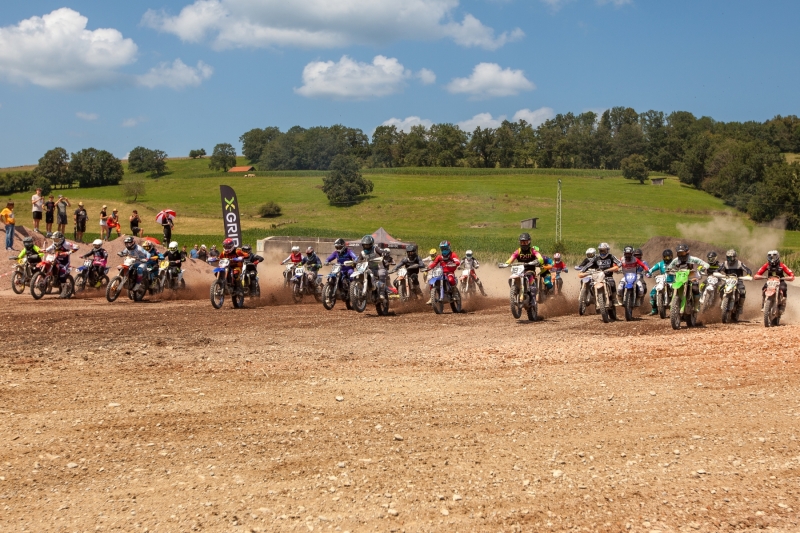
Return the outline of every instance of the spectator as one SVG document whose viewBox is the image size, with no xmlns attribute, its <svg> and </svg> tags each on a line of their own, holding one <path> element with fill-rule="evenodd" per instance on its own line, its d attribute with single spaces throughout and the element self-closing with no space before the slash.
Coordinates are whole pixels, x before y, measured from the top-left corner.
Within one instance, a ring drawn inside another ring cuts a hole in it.
<svg viewBox="0 0 800 533">
<path fill-rule="evenodd" d="M 71 206 L 70 200 L 62 195 L 59 195 L 56 204 L 56 210 L 58 231 L 65 234 L 65 230 L 67 222 L 67 208 Z"/>
<path fill-rule="evenodd" d="M 103 204 L 100 214 L 100 224 L 101 240 L 110 240 L 110 232 L 108 231 L 107 220 L 108 215 L 107 214 L 107 206 Z"/>
<path fill-rule="evenodd" d="M 207 262 L 208 258 L 208 253 L 205 245 L 203 243 L 200 248 L 197 255 L 197 259 Z"/>
<path fill-rule="evenodd" d="M 220 254 L 216 247 L 216 245 L 212 245 L 211 248 L 208 253 L 210 259 L 211 258 L 218 258 Z"/>
<path fill-rule="evenodd" d="M 143 231 L 140 226 L 141 222 L 141 219 L 139 215 L 137 210 L 133 210 L 129 220 L 130 222 L 131 231 L 134 237 L 138 237 Z"/>
<path fill-rule="evenodd" d="M 54 220 L 55 203 L 53 195 L 51 194 L 48 201 L 44 203 L 45 213 L 46 233 L 51 233 Z"/>
<path fill-rule="evenodd" d="M 181 252 L 181 261 L 183 261 L 185 262 L 188 256 L 187 250 L 185 245 L 183 245 Z"/>
<path fill-rule="evenodd" d="M 38 187 L 35 194 L 31 197 L 32 211 L 32 215 L 34 227 L 33 231 L 40 234 L 40 223 L 42 219 L 43 209 L 43 205 L 42 188 Z"/>
<path fill-rule="evenodd" d="M 116 230 L 117 236 L 119 237 L 121 233 L 118 212 L 116 208 L 112 210 L 112 214 L 106 220 L 108 228 L 108 240 L 111 241 L 111 234 L 112 230 Z"/>
<path fill-rule="evenodd" d="M 172 228 L 174 227 L 174 223 L 171 217 L 165 215 L 162 220 L 163 232 L 164 240 L 163 242 L 167 243 L 171 241 L 172 237 Z"/>
<path fill-rule="evenodd" d="M 192 259 L 196 259 L 198 258 L 198 254 L 199 248 L 198 244 L 195 244 L 190 252 L 190 258 Z"/>
<path fill-rule="evenodd" d="M 86 229 L 86 223 L 88 215 L 85 209 L 82 201 L 78 203 L 78 208 L 75 212 L 74 216 L 75 224 L 75 238 L 77 242 L 83 243 L 83 235 Z"/>
<path fill-rule="evenodd" d="M 6 250 L 16 250 L 13 248 L 15 229 L 15 217 L 13 212 L 15 204 L 13 200 L 9 200 L 5 209 L 0 212 L 0 220 L 5 224 L 6 242 Z"/>
</svg>

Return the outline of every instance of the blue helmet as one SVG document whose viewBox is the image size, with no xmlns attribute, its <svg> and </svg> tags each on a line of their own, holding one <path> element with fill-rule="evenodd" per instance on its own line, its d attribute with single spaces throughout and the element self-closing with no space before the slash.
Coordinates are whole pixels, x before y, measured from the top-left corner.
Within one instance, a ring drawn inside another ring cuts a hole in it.
<svg viewBox="0 0 800 533">
<path fill-rule="evenodd" d="M 443 258 L 448 259 L 452 253 L 450 245 L 450 242 L 445 240 L 445 241 L 440 242 L 439 246 L 441 254 Z"/>
</svg>

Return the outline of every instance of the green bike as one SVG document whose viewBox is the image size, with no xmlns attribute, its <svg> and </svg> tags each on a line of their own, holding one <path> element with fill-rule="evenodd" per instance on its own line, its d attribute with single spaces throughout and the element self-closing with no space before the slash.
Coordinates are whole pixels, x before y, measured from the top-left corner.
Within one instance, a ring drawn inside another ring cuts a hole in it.
<svg viewBox="0 0 800 533">
<path fill-rule="evenodd" d="M 672 328 L 676 330 L 680 329 L 681 321 L 685 321 L 687 327 L 695 327 L 697 324 L 697 310 L 695 304 L 695 296 L 692 290 L 692 285 L 689 280 L 690 270 L 681 269 L 675 272 L 675 279 L 672 284 L 673 294 L 672 300 L 670 306 L 670 319 Z"/>
</svg>

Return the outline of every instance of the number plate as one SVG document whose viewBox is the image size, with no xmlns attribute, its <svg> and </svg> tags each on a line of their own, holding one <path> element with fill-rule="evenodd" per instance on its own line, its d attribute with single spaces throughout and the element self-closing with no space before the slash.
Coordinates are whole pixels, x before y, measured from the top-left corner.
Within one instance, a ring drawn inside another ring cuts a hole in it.
<svg viewBox="0 0 800 533">
<path fill-rule="evenodd" d="M 524 266 L 512 266 L 511 269 L 511 275 L 514 276 L 520 276 L 523 274 L 524 270 Z"/>
<path fill-rule="evenodd" d="M 334 265 L 331 270 L 331 274 L 338 274 L 341 270 L 341 266 L 339 265 Z"/>
<path fill-rule="evenodd" d="M 230 264 L 230 260 L 228 259 L 220 259 L 218 265 L 220 268 L 224 268 L 226 267 Z"/>
<path fill-rule="evenodd" d="M 92 264 L 92 260 L 90 259 L 86 259 L 84 262 L 84 266 L 86 267 L 90 267 Z"/>
<path fill-rule="evenodd" d="M 136 261 L 134 258 L 130 257 L 129 257 L 124 260 L 124 265 L 128 267 L 132 266 Z"/>
<path fill-rule="evenodd" d="M 48 254 L 45 259 L 45 261 L 50 262 L 54 262 L 56 257 L 55 254 Z"/>
<path fill-rule="evenodd" d="M 780 281 L 778 280 L 770 280 L 767 282 L 767 286 L 771 288 L 775 288 L 779 287 L 780 283 Z"/>
<path fill-rule="evenodd" d="M 295 270 L 295 275 L 298 276 L 304 274 L 305 271 L 303 267 L 297 267 Z"/>
<path fill-rule="evenodd" d="M 368 263 L 364 262 L 360 263 L 357 269 L 359 273 L 362 273 L 366 271 L 368 267 Z"/>
<path fill-rule="evenodd" d="M 398 277 L 402 277 L 400 278 L 406 277 L 407 273 L 407 269 L 405 268 L 401 268 L 398 272 Z"/>
<path fill-rule="evenodd" d="M 436 278 L 437 277 L 441 277 L 443 273 L 443 269 L 441 267 L 437 267 L 433 270 L 432 275 L 432 277 Z"/>
</svg>

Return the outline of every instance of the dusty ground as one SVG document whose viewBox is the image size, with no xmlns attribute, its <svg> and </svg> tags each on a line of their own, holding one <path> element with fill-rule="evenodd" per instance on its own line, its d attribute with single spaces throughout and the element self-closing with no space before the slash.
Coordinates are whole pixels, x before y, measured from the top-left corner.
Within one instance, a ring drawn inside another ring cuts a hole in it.
<svg viewBox="0 0 800 533">
<path fill-rule="evenodd" d="M 797 531 L 800 506 L 798 431 L 800 370 L 799 326 L 791 325 L 765 330 L 751 310 L 752 322 L 672 332 L 667 322 L 650 318 L 604 325 L 596 315 L 580 317 L 543 309 L 543 322 L 515 322 L 501 299 L 485 301 L 464 314 L 436 316 L 427 308 L 398 309 L 390 318 L 345 311 L 340 302 L 330 313 L 317 304 L 212 309 L 207 299 L 108 303 L 100 299 L 34 300 L 4 290 L 0 295 L 5 331 L 0 373 L 0 531 L 705 531 L 754 530 Z"/>
</svg>

